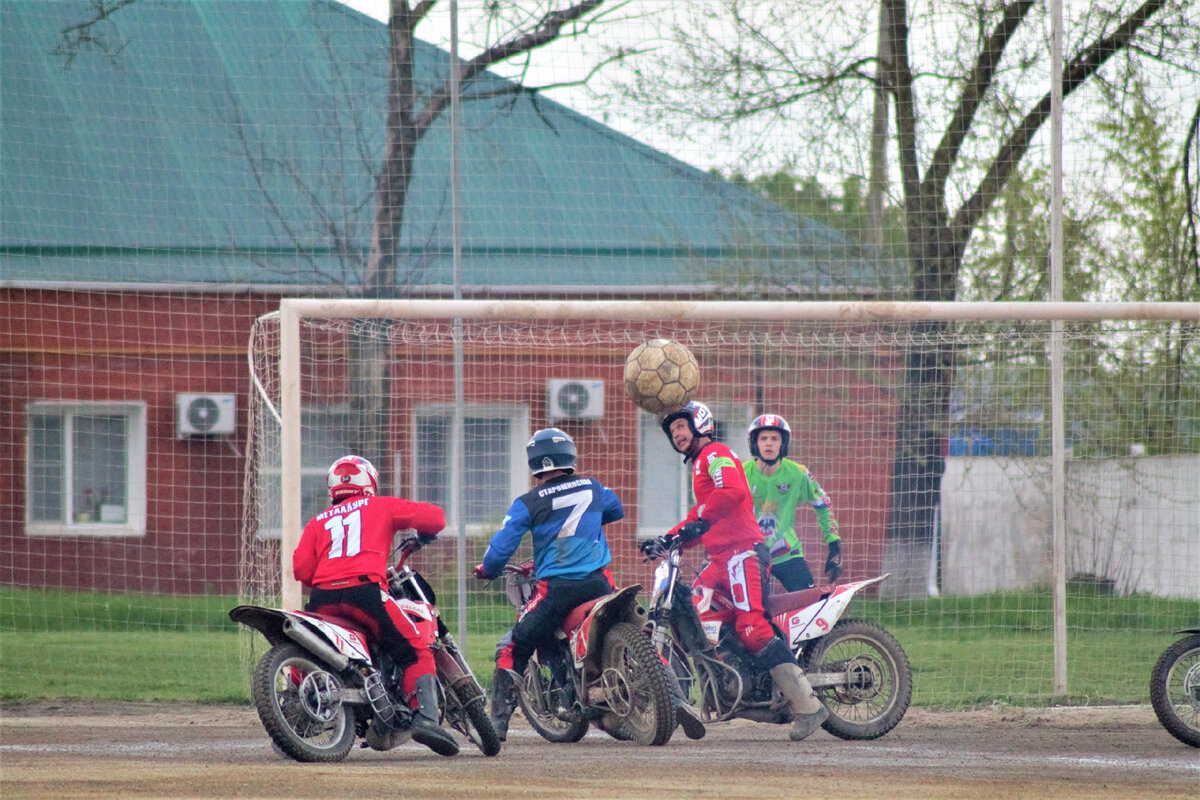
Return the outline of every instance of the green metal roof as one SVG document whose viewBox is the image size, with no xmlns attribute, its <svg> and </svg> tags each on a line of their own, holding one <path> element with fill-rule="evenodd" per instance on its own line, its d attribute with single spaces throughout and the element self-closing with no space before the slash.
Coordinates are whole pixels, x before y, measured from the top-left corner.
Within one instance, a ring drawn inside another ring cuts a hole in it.
<svg viewBox="0 0 1200 800">
<path fill-rule="evenodd" d="M 67 56 L 56 52 L 64 30 L 94 16 L 94 5 L 84 0 L 0 0 L 0 285 L 47 282 L 250 285 L 301 289 L 357 283 L 374 212 L 374 177 L 383 152 L 388 32 L 382 23 L 326 0 L 138 0 L 95 28 L 101 39 Z M 782 272 L 807 290 L 891 286 L 902 280 L 898 264 L 874 258 L 833 229 L 797 218 L 761 197 L 667 156 L 545 98 L 527 93 L 487 96 L 510 85 L 491 74 L 465 88 L 460 157 L 463 285 L 503 290 L 684 287 Z M 420 143 L 404 221 L 398 287 L 445 287 L 452 283 L 448 112 Z M 443 50 L 417 43 L 418 82 L 439 83 L 450 58 Z M 334 226 L 343 233 L 344 246 L 329 232 Z"/>
</svg>

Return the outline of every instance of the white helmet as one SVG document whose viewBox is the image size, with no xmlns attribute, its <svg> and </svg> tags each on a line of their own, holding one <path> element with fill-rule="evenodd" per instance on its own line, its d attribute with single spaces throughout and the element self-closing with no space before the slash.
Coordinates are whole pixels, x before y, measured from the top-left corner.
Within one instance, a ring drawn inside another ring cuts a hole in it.
<svg viewBox="0 0 1200 800">
<path fill-rule="evenodd" d="M 354 496 L 375 496 L 378 491 L 379 480 L 377 471 L 367 459 L 354 455 L 349 455 L 336 460 L 327 472 L 327 484 L 331 499 L 335 503 Z"/>
</svg>

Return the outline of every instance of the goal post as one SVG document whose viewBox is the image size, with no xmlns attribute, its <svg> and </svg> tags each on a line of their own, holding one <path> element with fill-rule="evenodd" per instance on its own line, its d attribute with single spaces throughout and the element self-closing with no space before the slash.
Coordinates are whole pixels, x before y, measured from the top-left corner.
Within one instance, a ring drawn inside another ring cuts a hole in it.
<svg viewBox="0 0 1200 800">
<path fill-rule="evenodd" d="M 628 505 L 614 559 L 626 579 L 643 579 L 628 536 L 650 536 L 687 505 L 687 484 L 655 425 L 622 392 L 620 377 L 624 355 L 649 337 L 677 338 L 695 351 L 702 371 L 697 399 L 718 407 L 727 441 L 743 459 L 748 415 L 782 411 L 797 431 L 791 456 L 807 464 L 832 498 L 852 572 L 891 570 L 883 590 L 898 598 L 921 596 L 932 585 L 942 601 L 1013 588 L 1051 599 L 1054 658 L 1053 695 L 1066 693 L 1066 587 L 1079 579 L 1116 585 L 1119 592 L 1187 596 L 1196 538 L 1189 532 L 1200 506 L 1184 485 L 1197 473 L 1200 435 L 1196 389 L 1198 303 L 737 302 L 733 301 L 284 299 L 275 318 L 277 339 L 250 360 L 277 373 L 262 392 L 278 407 L 277 587 L 285 607 L 299 607 L 302 588 L 291 578 L 291 555 L 317 491 L 310 454 L 336 437 L 323 435 L 315 405 L 334 401 L 343 416 L 352 408 L 347 341 L 352 335 L 377 338 L 389 360 L 385 390 L 390 442 L 379 454 L 386 490 L 448 506 L 452 486 L 462 485 L 468 500 L 447 532 L 461 547 L 442 577 L 463 596 L 471 559 L 460 554 L 465 540 L 477 557 L 510 500 L 529 486 L 520 446 L 537 427 L 561 425 L 580 441 L 584 469 L 596 469 Z M 949 361 L 939 407 L 929 414 L 937 440 L 928 452 L 941 459 L 935 532 L 905 532 L 896 521 L 896 508 L 921 498 L 895 480 L 896 447 L 903 437 L 906 383 L 915 374 L 905 355 L 923 348 L 939 351 Z M 547 391 L 569 378 L 605 387 L 603 413 L 556 408 Z M 428 452 L 452 439 L 472 447 L 468 475 L 445 474 L 455 460 Z M 819 579 L 825 544 L 810 514 L 804 519 L 805 555 Z M 1121 419 L 1151 395 L 1165 397 L 1152 420 Z M 1183 374 L 1158 364 L 1164 347 L 1185 350 Z M 468 431 L 454 431 L 456 388 L 469 407 Z M 1141 508 L 1112 494 L 1125 480 L 1144 492 Z M 1066 392 L 1052 386 L 1055 362 L 1066 365 Z M 1011 529 L 1004 543 L 993 542 L 1000 516 Z M 249 454 L 247 485 L 255 484 L 259 457 Z M 507 445 L 487 428 L 497 423 L 512 431 Z M 1066 326 L 1065 345 L 1055 345 L 1051 324 Z M 458 608 L 459 633 L 465 635 L 468 609 Z M 1064 462 L 1076 471 L 1064 480 Z"/>
</svg>

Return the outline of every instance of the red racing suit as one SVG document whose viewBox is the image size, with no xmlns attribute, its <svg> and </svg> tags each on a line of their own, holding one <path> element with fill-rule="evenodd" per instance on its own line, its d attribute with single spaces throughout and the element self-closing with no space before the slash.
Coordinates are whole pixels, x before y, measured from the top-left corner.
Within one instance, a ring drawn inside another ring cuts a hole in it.
<svg viewBox="0 0 1200 800">
<path fill-rule="evenodd" d="M 437 622 L 424 605 L 393 598 L 387 590 L 386 573 L 395 531 L 411 528 L 424 536 L 433 536 L 445 527 L 444 511 L 435 505 L 386 496 L 353 496 L 321 512 L 307 523 L 292 558 L 294 577 L 312 590 L 306 610 L 335 614 L 359 623 L 386 648 L 404 672 L 404 693 L 415 701 L 416 678 L 436 673 L 430 645 L 436 636 Z"/>
<path fill-rule="evenodd" d="M 700 450 L 693 463 L 693 491 L 696 501 L 685 519 L 668 533 L 675 535 L 686 522 L 703 519 L 711 524 L 701 539 L 710 560 L 701 571 L 693 588 L 693 598 L 710 639 L 715 640 L 721 622 L 732 622 L 737 636 L 752 654 L 757 654 L 776 637 L 763 608 L 763 588 L 767 580 L 754 547 L 765 542 L 754 512 L 752 496 L 740 461 L 727 445 L 711 441 Z M 713 602 L 714 593 L 725 595 L 732 601 L 732 608 L 716 608 Z"/>
</svg>

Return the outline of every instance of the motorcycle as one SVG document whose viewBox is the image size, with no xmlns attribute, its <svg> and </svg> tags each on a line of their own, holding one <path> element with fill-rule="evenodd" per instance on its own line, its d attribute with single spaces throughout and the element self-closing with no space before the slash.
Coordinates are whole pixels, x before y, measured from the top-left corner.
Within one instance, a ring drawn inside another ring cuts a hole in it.
<svg viewBox="0 0 1200 800">
<path fill-rule="evenodd" d="M 767 614 L 782 635 L 829 714 L 822 727 L 833 735 L 846 740 L 872 740 L 887 734 L 901 721 L 911 702 L 912 671 L 906 654 L 895 637 L 877 624 L 861 619 L 841 618 L 855 594 L 888 578 L 886 574 L 870 579 L 770 596 L 765 603 Z M 740 718 L 778 724 L 790 723 L 792 716 L 788 703 L 775 688 L 770 675 L 736 637 L 730 625 L 716 621 L 702 622 L 689 586 L 681 578 L 681 541 L 665 537 L 644 542 L 641 549 L 648 559 L 658 559 L 648 615 L 650 637 L 707 723 Z M 711 605 L 715 611 L 733 610 L 733 599 L 714 592 Z"/>
<path fill-rule="evenodd" d="M 552 643 L 537 649 L 517 683 L 517 699 L 524 716 L 537 733 L 554 744 L 580 741 L 593 723 L 616 738 L 654 747 L 668 742 L 676 726 L 670 679 L 664 663 L 645 632 L 646 613 L 636 600 L 642 586 L 633 585 L 580 605 L 565 618 Z M 520 565 L 506 565 L 506 594 L 519 610 L 532 596 L 536 580 L 531 559 Z"/>
<path fill-rule="evenodd" d="M 1173 643 L 1158 658 L 1151 672 L 1150 691 L 1152 706 L 1158 719 L 1165 729 L 1180 741 L 1193 747 L 1200 747 L 1200 628 L 1191 628 L 1176 632 L 1187 635 Z"/>
<path fill-rule="evenodd" d="M 240 605 L 228 612 L 233 620 L 262 633 L 271 646 L 255 666 L 250 691 L 261 722 L 279 751 L 301 762 L 337 762 L 346 758 L 358 738 L 364 740 L 361 746 L 389 750 L 411 739 L 412 713 L 401 697 L 402 671 L 381 648 L 374 647 L 365 629 L 356 622 L 328 614 Z M 432 588 L 407 562 L 409 556 L 422 546 L 417 536 L 403 538 L 398 547 L 399 560 L 387 573 L 389 591 L 416 623 L 430 633 L 439 690 L 440 723 L 461 733 L 486 756 L 498 755 L 502 745 L 487 713 L 485 694 L 456 643 L 440 617 Z"/>
</svg>

